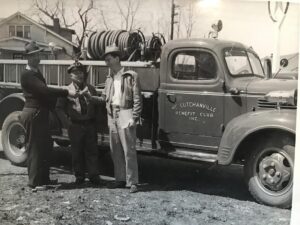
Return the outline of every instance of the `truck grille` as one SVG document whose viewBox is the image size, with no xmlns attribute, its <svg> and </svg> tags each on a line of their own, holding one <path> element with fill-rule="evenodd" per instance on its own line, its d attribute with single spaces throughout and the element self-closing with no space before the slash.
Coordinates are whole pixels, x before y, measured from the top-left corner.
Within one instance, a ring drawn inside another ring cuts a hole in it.
<svg viewBox="0 0 300 225">
<path fill-rule="evenodd" d="M 264 99 L 258 99 L 257 104 L 258 108 L 266 108 L 268 109 L 277 108 L 277 102 L 270 102 Z M 280 108 L 285 109 L 297 109 L 297 106 L 290 105 L 286 104 L 280 104 Z"/>
</svg>

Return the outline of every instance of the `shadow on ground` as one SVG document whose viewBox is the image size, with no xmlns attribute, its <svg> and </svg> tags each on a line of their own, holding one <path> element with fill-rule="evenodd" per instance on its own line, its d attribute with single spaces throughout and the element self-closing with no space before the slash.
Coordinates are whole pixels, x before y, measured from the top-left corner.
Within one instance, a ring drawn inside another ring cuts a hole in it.
<svg viewBox="0 0 300 225">
<path fill-rule="evenodd" d="M 247 189 L 243 179 L 243 167 L 235 165 L 231 166 L 219 166 L 211 164 L 207 164 L 163 158 L 141 154 L 138 155 L 139 171 L 139 175 L 142 191 L 150 192 L 153 191 L 167 191 L 186 190 L 210 195 L 214 195 L 242 200 L 254 201 Z M 71 165 L 71 153 L 70 148 L 55 147 L 51 159 L 51 172 L 57 174 L 72 174 Z M 99 170 L 101 175 L 113 177 L 113 166 L 109 151 L 106 148 L 103 152 L 102 150 L 99 157 Z M 0 152 L 0 158 L 4 158 L 3 152 Z M 66 185 L 66 189 L 75 187 Z"/>
</svg>

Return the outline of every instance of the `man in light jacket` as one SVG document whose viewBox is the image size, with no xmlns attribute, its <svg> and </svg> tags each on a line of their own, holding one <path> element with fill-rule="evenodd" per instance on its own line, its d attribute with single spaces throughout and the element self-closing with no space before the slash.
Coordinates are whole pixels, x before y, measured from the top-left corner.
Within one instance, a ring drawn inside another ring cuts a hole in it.
<svg viewBox="0 0 300 225">
<path fill-rule="evenodd" d="M 106 102 L 107 113 L 110 138 L 110 144 L 114 168 L 115 182 L 110 188 L 121 188 L 130 187 L 130 193 L 134 193 L 138 191 L 138 169 L 136 149 L 136 126 L 140 119 L 142 108 L 142 100 L 139 79 L 137 73 L 133 71 L 124 69 L 120 63 L 121 53 L 118 47 L 114 46 L 108 46 L 103 56 L 107 65 L 110 69 L 110 73 L 107 77 L 104 90 L 101 97 L 98 97 L 98 101 L 102 99 Z M 93 99 L 97 101 L 97 96 Z"/>
</svg>

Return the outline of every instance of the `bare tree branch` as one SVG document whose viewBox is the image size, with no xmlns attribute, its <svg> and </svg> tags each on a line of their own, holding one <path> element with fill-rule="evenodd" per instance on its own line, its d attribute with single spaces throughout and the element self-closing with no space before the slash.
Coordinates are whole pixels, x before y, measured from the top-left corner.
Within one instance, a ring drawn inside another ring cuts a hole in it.
<svg viewBox="0 0 300 225">
<path fill-rule="evenodd" d="M 193 4 L 190 0 L 189 2 L 187 12 L 187 16 L 183 17 L 185 18 L 184 22 L 185 28 L 186 33 L 185 34 L 187 38 L 190 38 L 192 35 L 193 28 L 195 23 L 194 16 L 194 11 Z"/>
<path fill-rule="evenodd" d="M 67 23 L 66 14 L 65 8 L 63 0 L 56 0 L 56 2 L 52 6 L 49 4 L 50 0 L 33 0 L 33 7 L 37 9 L 40 13 L 41 14 L 38 14 L 39 19 L 45 24 L 46 24 L 44 19 L 41 18 L 44 16 L 45 16 L 52 21 L 53 21 L 57 18 L 61 20 L 59 21 L 62 21 L 62 26 L 66 28 L 69 28 L 75 25 L 78 21 L 76 20 L 73 22 L 69 24 Z"/>
<path fill-rule="evenodd" d="M 76 39 L 78 43 L 79 48 L 81 48 L 82 45 L 85 37 L 86 35 L 87 30 L 91 28 L 88 28 L 89 23 L 90 25 L 91 19 L 89 19 L 89 12 L 94 9 L 94 0 L 89 0 L 89 3 L 85 10 L 83 6 L 79 6 L 77 12 L 78 15 L 81 23 L 81 33 L 77 33 L 76 35 Z"/>
<path fill-rule="evenodd" d="M 123 8 L 120 4 L 119 0 L 115 0 L 117 7 L 121 16 L 121 24 L 122 28 L 124 23 L 125 24 L 124 29 L 127 30 L 129 29 L 130 30 L 134 29 L 135 24 L 135 17 L 138 10 L 140 6 L 141 0 L 126 0 L 126 3 L 124 3 Z"/>
<path fill-rule="evenodd" d="M 101 8 L 100 12 L 102 20 L 106 30 L 110 29 L 109 28 L 109 27 L 106 20 L 104 13 L 104 12 Z"/>
</svg>

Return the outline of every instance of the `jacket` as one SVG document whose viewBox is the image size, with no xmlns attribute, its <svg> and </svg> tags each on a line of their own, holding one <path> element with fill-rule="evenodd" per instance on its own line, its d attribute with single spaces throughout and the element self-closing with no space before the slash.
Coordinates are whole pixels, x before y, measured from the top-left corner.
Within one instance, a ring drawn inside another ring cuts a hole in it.
<svg viewBox="0 0 300 225">
<path fill-rule="evenodd" d="M 56 99 L 59 97 L 67 97 L 69 91 L 59 88 L 48 87 L 44 78 L 40 71 L 35 72 L 35 71 L 28 69 L 27 69 L 21 73 L 21 85 L 25 99 L 25 104 L 24 108 L 42 108 L 51 109 L 55 107 Z"/>
<path fill-rule="evenodd" d="M 82 115 L 81 112 L 81 106 L 79 102 L 79 98 L 60 98 L 57 103 L 56 106 L 57 109 L 66 112 L 71 120 L 82 121 L 87 120 L 91 120 L 95 119 L 96 115 L 96 105 L 86 100 L 87 106 L 87 114 Z M 92 85 L 87 84 L 87 88 L 89 93 L 93 96 L 93 95 L 97 95 L 97 93 L 95 89 Z M 76 91 L 76 88 L 72 82 L 71 84 L 67 86 L 68 90 Z"/>
<path fill-rule="evenodd" d="M 121 75 L 121 92 L 120 109 L 132 109 L 133 116 L 134 122 L 138 122 L 141 114 L 142 108 L 142 98 L 141 94 L 139 78 L 136 72 L 135 72 L 131 70 L 127 70 L 129 71 L 124 71 Z M 105 87 L 102 94 L 106 103 L 106 107 L 108 115 L 112 117 L 112 112 L 111 105 L 112 99 L 114 92 L 114 86 L 113 82 L 114 82 L 112 75 L 108 75 L 105 83 Z"/>
</svg>

